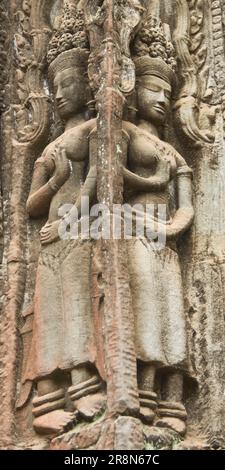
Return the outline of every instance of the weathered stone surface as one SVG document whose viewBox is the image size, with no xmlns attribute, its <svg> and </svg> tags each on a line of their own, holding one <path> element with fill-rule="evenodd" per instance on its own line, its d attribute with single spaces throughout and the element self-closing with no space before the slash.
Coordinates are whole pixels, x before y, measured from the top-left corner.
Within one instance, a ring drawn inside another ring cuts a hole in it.
<svg viewBox="0 0 225 470">
<path fill-rule="evenodd" d="M 170 449 L 174 443 L 174 442 L 178 441 L 179 443 L 180 438 L 178 434 L 168 428 L 162 428 L 154 426 L 146 426 L 145 425 L 144 430 L 145 441 L 147 445 L 152 445 L 152 447 L 161 448 L 165 448 Z"/>
<path fill-rule="evenodd" d="M 121 417 L 116 420 L 115 425 L 115 435 L 114 448 L 118 450 L 124 450 L 128 449 L 135 450 L 143 450 L 143 430 L 140 421 L 134 418 L 125 417 Z"/>
<path fill-rule="evenodd" d="M 224 304 L 225 264 L 225 150 L 224 146 L 225 94 L 224 0 L 201 1 L 109 0 L 103 3 L 96 0 L 2 0 L 0 7 L 0 111 L 1 115 L 0 202 L 0 369 L 1 405 L 0 447 L 9 449 L 94 449 L 141 450 L 146 446 L 180 449 L 220 449 L 225 447 L 224 366 L 225 344 Z M 114 236 L 114 206 L 123 205 L 120 219 L 122 231 L 130 227 L 129 236 Z M 107 204 L 107 215 L 101 218 L 94 210 L 90 218 L 92 232 L 88 234 L 84 198 L 92 209 Z M 111 223 L 107 237 L 95 237 L 97 231 L 107 232 L 104 223 L 106 219 Z M 80 221 L 75 228 L 74 213 Z M 164 218 L 159 210 L 165 208 Z"/>
<path fill-rule="evenodd" d="M 183 437 L 185 435 L 186 431 L 186 425 L 184 421 L 175 417 L 165 417 L 156 421 L 156 425 L 159 427 L 172 429 L 175 432 L 179 435 Z"/>
<path fill-rule="evenodd" d="M 102 428 L 101 435 L 96 448 L 99 449 L 111 450 L 113 449 L 120 450 L 124 450 L 128 449 L 133 450 L 142 450 L 144 447 L 144 439 L 143 430 L 141 422 L 137 419 L 125 416 L 122 416 L 116 419 L 110 419 L 106 420 Z"/>
<path fill-rule="evenodd" d="M 95 423 L 89 425 L 84 425 L 67 433 L 55 438 L 51 441 L 50 450 L 71 450 L 86 449 L 90 447 L 94 447 L 97 443 L 99 439 L 103 425 L 103 422 Z"/>
<path fill-rule="evenodd" d="M 188 438 L 181 442 L 176 445 L 175 450 L 210 450 L 210 444 L 203 440 L 201 440 L 196 437 L 197 438 Z"/>
</svg>

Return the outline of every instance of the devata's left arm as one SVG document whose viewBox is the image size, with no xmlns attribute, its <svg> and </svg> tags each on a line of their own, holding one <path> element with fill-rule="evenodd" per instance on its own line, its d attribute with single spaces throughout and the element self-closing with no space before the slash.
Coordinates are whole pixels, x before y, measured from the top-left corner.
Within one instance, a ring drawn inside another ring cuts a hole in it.
<svg viewBox="0 0 225 470">
<path fill-rule="evenodd" d="M 171 224 L 167 228 L 167 238 L 175 238 L 182 235 L 186 231 L 188 230 L 192 223 L 194 216 L 194 210 L 192 202 L 192 170 L 186 165 L 178 167 L 177 173 L 177 190 L 178 204 L 178 208 L 174 216 Z"/>
</svg>

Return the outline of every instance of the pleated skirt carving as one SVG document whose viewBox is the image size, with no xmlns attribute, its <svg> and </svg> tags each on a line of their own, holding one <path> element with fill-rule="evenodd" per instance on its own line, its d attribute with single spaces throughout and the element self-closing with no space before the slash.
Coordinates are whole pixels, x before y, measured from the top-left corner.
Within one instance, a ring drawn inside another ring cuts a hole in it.
<svg viewBox="0 0 225 470">
<path fill-rule="evenodd" d="M 146 239 L 134 239 L 128 241 L 128 249 L 130 280 L 134 317 L 135 317 L 137 358 L 145 362 L 154 363 L 159 367 L 185 367 L 186 363 L 186 333 L 182 283 L 180 267 L 178 255 L 174 250 L 167 246 L 160 251 L 155 251 L 152 244 Z"/>
</svg>

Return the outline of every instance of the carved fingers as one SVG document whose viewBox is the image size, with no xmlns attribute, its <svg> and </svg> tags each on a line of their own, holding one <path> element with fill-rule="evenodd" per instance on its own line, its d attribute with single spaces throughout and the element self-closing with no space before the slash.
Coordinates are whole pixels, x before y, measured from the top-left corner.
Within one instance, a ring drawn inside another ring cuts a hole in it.
<svg viewBox="0 0 225 470">
<path fill-rule="evenodd" d="M 133 188 L 133 189 L 145 191 L 157 190 L 161 190 L 165 188 L 168 184 L 170 179 L 170 162 L 165 159 L 159 159 L 158 162 L 157 170 L 155 174 L 148 177 L 143 177 L 136 174 L 132 172 L 123 166 L 123 174 L 125 182 Z"/>
<path fill-rule="evenodd" d="M 42 245 L 45 245 L 53 242 L 57 240 L 59 237 L 58 231 L 59 227 L 60 221 L 56 220 L 58 221 L 56 221 L 52 223 L 46 223 L 46 225 L 41 229 L 40 234 L 40 238 Z"/>
<path fill-rule="evenodd" d="M 158 161 L 157 170 L 157 177 L 158 175 L 160 179 L 162 184 L 168 184 L 168 183 L 170 179 L 170 170 L 171 166 L 170 161 L 164 158 L 160 158 Z"/>
<path fill-rule="evenodd" d="M 52 156 L 53 161 L 55 166 L 55 170 L 53 176 L 54 179 L 56 183 L 60 186 L 62 186 L 67 180 L 70 176 L 72 169 L 72 165 L 70 161 L 67 157 L 65 149 L 62 147 L 57 147 L 53 153 Z"/>
</svg>

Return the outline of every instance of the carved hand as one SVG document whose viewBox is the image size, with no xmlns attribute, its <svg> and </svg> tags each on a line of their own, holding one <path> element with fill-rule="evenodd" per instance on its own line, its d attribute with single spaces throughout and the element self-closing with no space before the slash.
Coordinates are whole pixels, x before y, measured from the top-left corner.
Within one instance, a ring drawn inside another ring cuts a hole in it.
<svg viewBox="0 0 225 470">
<path fill-rule="evenodd" d="M 52 223 L 46 223 L 46 225 L 41 229 L 40 234 L 40 238 L 42 245 L 50 244 L 51 243 L 59 239 L 58 228 L 59 228 L 60 220 L 58 220 Z"/>
<path fill-rule="evenodd" d="M 173 239 L 175 240 L 177 239 L 190 227 L 193 220 L 194 215 L 194 211 L 192 207 L 187 207 L 185 208 L 181 208 L 177 210 L 174 217 L 170 222 L 165 225 L 165 224 L 160 223 L 160 221 L 156 221 L 154 222 L 152 227 L 153 229 L 158 235 L 167 233 L 166 234 L 166 238 L 169 240 Z"/>
<path fill-rule="evenodd" d="M 66 182 L 70 175 L 71 171 L 70 161 L 68 160 L 65 149 L 61 147 L 58 147 L 55 151 L 52 156 L 53 161 L 55 165 L 55 169 L 54 172 L 53 177 L 52 177 L 55 184 L 60 187 Z"/>
<path fill-rule="evenodd" d="M 156 174 L 149 177 L 148 178 L 140 176 L 123 167 L 123 172 L 125 181 L 134 189 L 142 191 L 161 190 L 167 187 L 170 179 L 170 162 L 165 159 L 159 159 Z"/>
<path fill-rule="evenodd" d="M 163 184 L 167 185 L 169 183 L 170 177 L 170 163 L 167 159 L 161 158 L 160 158 L 158 162 L 157 170 L 156 172 L 156 176 L 158 176 L 161 181 L 162 186 Z"/>
</svg>

